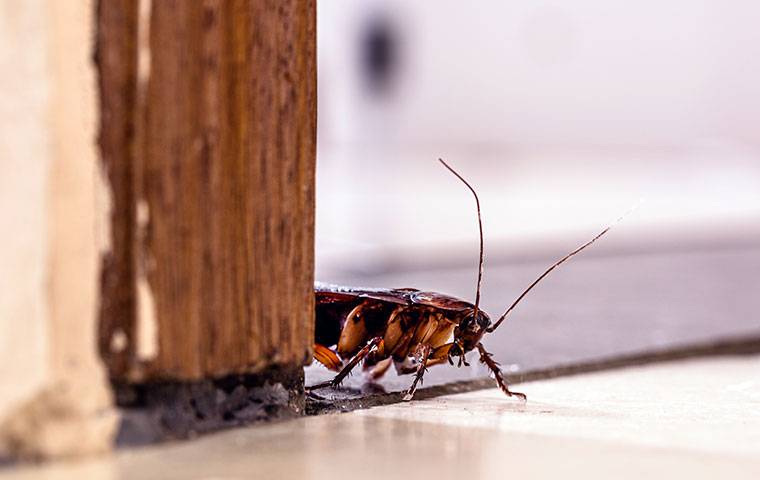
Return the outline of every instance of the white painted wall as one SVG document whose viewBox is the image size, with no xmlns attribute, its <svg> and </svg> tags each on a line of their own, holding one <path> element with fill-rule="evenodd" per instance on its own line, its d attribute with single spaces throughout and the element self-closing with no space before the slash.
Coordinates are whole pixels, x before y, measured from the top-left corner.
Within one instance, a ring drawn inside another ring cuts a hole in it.
<svg viewBox="0 0 760 480">
<path fill-rule="evenodd" d="M 0 120 L 0 415 L 11 405 L 30 395 L 44 381 L 47 362 L 47 243 L 47 205 L 48 175 L 51 163 L 50 81 L 51 75 L 47 54 L 48 32 L 47 17 L 38 13 L 45 8 L 45 0 L 4 1 L 0 2 Z"/>
<path fill-rule="evenodd" d="M 100 258 L 108 235 L 108 197 L 98 159 L 97 142 L 98 115 L 95 65 L 92 61 L 95 13 L 93 1 L 67 2 L 56 0 L 0 0 L 0 191 L 0 457 L 6 454 L 36 458 L 76 455 L 110 450 L 118 419 L 112 407 L 112 393 L 96 350 Z"/>
</svg>

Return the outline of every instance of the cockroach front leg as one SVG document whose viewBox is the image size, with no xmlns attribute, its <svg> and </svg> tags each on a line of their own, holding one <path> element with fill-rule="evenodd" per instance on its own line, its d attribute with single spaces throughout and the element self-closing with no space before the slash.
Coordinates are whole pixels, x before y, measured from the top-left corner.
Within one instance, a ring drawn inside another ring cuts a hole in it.
<svg viewBox="0 0 760 480">
<path fill-rule="evenodd" d="M 431 347 L 428 345 L 419 345 L 414 355 L 418 358 L 419 364 L 412 384 L 405 394 L 403 398 L 404 401 L 408 401 L 412 400 L 417 388 L 419 382 L 421 385 L 424 374 L 427 370 L 428 359 L 431 352 Z"/>
<path fill-rule="evenodd" d="M 332 380 L 315 385 L 306 388 L 307 391 L 328 387 L 337 387 L 349 374 L 353 368 L 354 368 L 365 359 L 374 348 L 381 347 L 383 341 L 382 337 L 374 337 L 369 340 L 365 346 L 354 355 L 351 359 Z"/>
<path fill-rule="evenodd" d="M 515 396 L 527 402 L 527 397 L 524 393 L 510 391 L 501 371 L 498 364 L 491 358 L 491 354 L 485 350 L 484 346 L 480 343 L 478 343 L 477 347 L 480 354 L 480 361 L 486 365 L 491 370 L 500 389 L 508 396 Z"/>
</svg>

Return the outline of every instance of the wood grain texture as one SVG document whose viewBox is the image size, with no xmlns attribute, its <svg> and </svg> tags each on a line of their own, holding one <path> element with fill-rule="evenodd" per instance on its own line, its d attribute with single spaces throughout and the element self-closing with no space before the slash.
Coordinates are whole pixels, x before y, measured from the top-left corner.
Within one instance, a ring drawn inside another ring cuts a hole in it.
<svg viewBox="0 0 760 480">
<path fill-rule="evenodd" d="M 132 201 L 123 214 L 131 219 L 133 259 L 131 274 L 140 294 L 132 292 L 134 311 L 130 319 L 128 309 L 119 310 L 119 318 L 102 321 L 106 329 L 125 324 L 134 332 L 126 349 L 129 360 L 124 370 L 119 362 L 110 362 L 112 377 L 131 380 L 194 379 L 240 372 L 254 372 L 271 365 L 302 364 L 310 360 L 313 335 L 313 268 L 314 178 L 316 133 L 316 95 L 315 4 L 307 0 L 267 1 L 243 0 L 172 1 L 153 1 L 150 17 L 150 74 L 144 86 L 139 85 L 132 116 L 134 120 Z M 153 324 L 157 330 L 157 350 L 151 358 L 140 357 L 141 327 Z"/>
<path fill-rule="evenodd" d="M 131 0 L 102 0 L 97 5 L 96 20 L 97 24 L 95 60 L 98 68 L 98 84 L 100 95 L 100 130 L 98 138 L 102 168 L 107 176 L 110 192 L 110 249 L 101 260 L 101 283 L 98 334 L 98 350 L 111 372 L 124 372 L 130 367 L 131 348 L 112 348 L 113 338 L 124 338 L 127 346 L 135 344 L 135 289 L 133 265 L 133 221 L 135 217 L 134 182 L 135 114 L 137 79 L 137 44 L 138 2 Z"/>
</svg>

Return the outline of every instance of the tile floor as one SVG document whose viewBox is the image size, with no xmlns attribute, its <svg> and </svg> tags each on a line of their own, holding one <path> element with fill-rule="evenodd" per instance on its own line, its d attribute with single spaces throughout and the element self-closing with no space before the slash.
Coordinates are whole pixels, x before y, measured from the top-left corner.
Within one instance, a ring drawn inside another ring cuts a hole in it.
<svg viewBox="0 0 760 480">
<path fill-rule="evenodd" d="M 305 418 L 294 421 L 218 433 L 191 441 L 120 451 L 106 458 L 3 470 L 2 479 L 133 478 L 196 478 L 200 479 L 285 478 L 463 478 L 636 478 L 640 480 L 642 475 L 673 478 L 760 478 L 760 356 L 693 360 L 522 384 L 515 388 L 528 394 L 528 403 L 505 399 L 494 389 L 339 414 Z"/>
</svg>

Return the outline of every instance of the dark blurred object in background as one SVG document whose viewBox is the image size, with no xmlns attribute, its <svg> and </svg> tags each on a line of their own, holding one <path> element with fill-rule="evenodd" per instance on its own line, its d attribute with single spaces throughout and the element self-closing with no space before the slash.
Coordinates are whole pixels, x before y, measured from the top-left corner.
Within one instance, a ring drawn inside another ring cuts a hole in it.
<svg viewBox="0 0 760 480">
<path fill-rule="evenodd" d="M 398 39 L 392 22 L 382 16 L 370 17 L 363 32 L 364 36 L 361 49 L 362 62 L 368 93 L 380 96 L 390 93 L 393 81 L 399 70 L 399 50 Z"/>
</svg>

